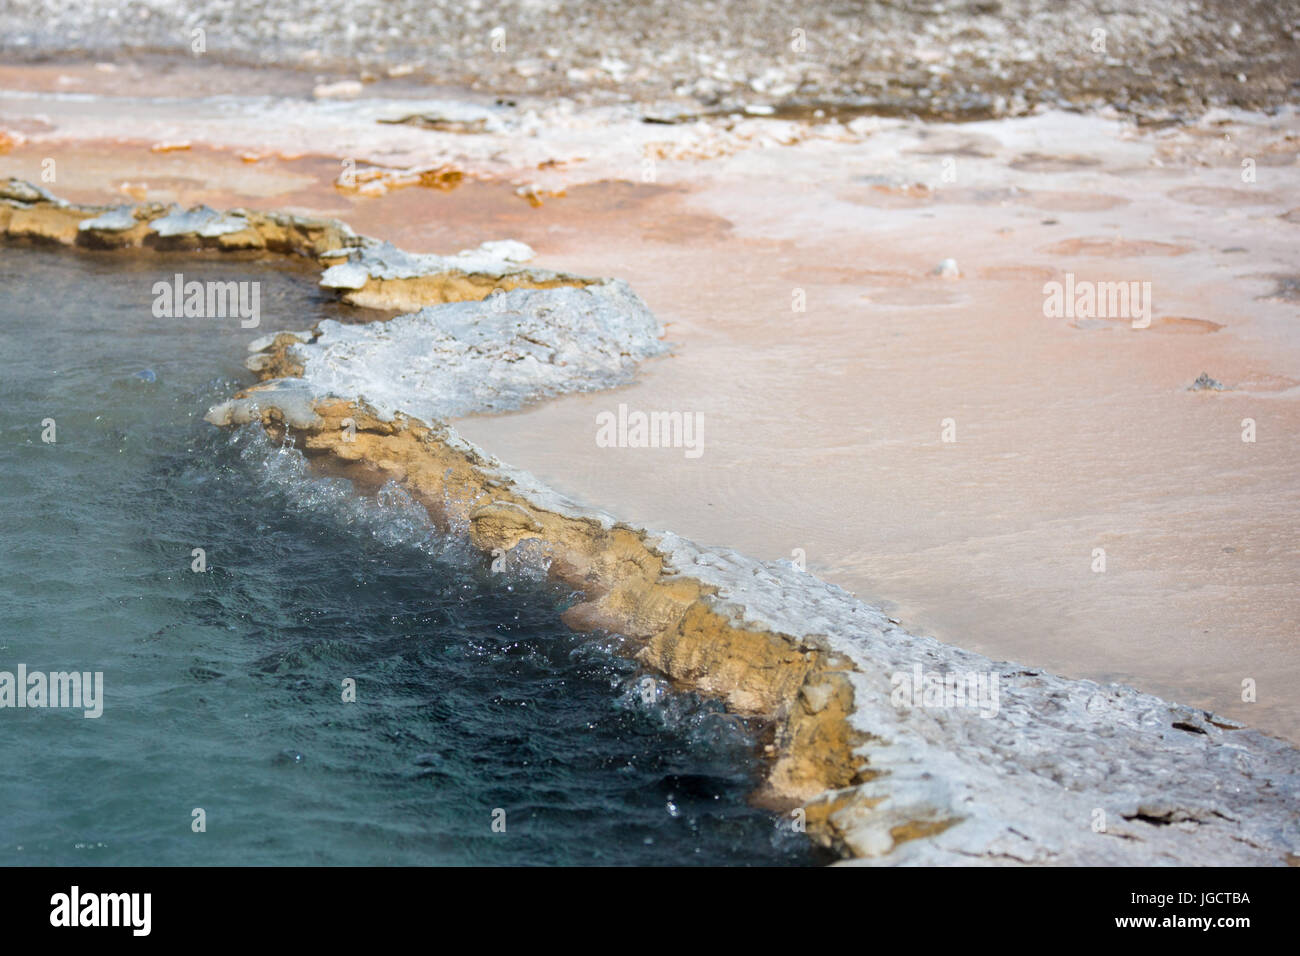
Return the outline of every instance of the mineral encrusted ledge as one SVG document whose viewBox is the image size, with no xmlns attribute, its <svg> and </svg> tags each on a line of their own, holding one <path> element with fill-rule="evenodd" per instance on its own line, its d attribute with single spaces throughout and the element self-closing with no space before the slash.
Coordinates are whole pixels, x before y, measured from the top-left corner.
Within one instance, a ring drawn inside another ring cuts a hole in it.
<svg viewBox="0 0 1300 956">
<path fill-rule="evenodd" d="M 147 203 L 110 206 L 72 204 L 55 196 L 40 186 L 11 178 L 0 184 L 0 234 L 8 239 L 101 249 L 205 250 L 220 252 L 266 252 L 306 257 L 326 267 L 321 284 L 336 291 L 348 304 L 393 312 L 414 310 L 426 305 L 483 299 L 495 292 L 519 289 L 584 288 L 609 281 L 530 267 L 524 264 L 533 254 L 525 244 L 510 240 L 484 243 L 476 249 L 448 256 L 413 254 L 357 233 L 339 220 L 239 209 L 223 212 L 202 205 L 185 211 L 175 204 Z"/>
</svg>

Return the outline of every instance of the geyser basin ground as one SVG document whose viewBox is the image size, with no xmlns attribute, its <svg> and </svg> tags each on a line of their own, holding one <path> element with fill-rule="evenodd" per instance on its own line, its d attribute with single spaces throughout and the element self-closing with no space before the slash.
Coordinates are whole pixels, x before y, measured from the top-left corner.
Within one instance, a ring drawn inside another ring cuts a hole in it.
<svg viewBox="0 0 1300 956">
<path fill-rule="evenodd" d="M 463 424 L 486 447 L 517 463 L 532 442 L 531 466 L 571 493 L 577 480 L 612 482 L 616 493 L 576 495 L 634 515 L 637 493 L 663 513 L 656 525 L 691 526 L 699 540 L 760 541 L 756 554 L 782 557 L 808 537 L 810 566 L 861 591 L 899 594 L 923 584 L 929 610 L 958 611 L 940 631 L 952 644 L 1015 645 L 1022 660 L 1073 652 L 1074 672 L 1122 663 L 1147 686 L 1188 675 L 1220 681 L 1236 667 L 1263 671 L 1285 685 L 1285 638 L 1294 563 L 1283 547 L 1217 549 L 1215 573 L 1252 570 L 1210 606 L 1231 626 L 1198 621 L 1208 605 L 1169 559 L 1203 542 L 1206 521 L 1164 521 L 1168 487 L 1143 478 L 1175 461 L 1192 501 L 1226 491 L 1204 454 L 1182 463 L 1226 409 L 1202 399 L 1269 404 L 1272 436 L 1287 434 L 1294 348 L 1277 279 L 1233 267 L 1249 239 L 1249 267 L 1286 274 L 1287 191 L 1229 189 L 1244 149 L 1285 186 L 1293 153 L 1285 127 L 1257 119 L 1214 121 L 1164 137 L 1094 119 L 1052 117 L 955 129 L 865 124 L 792 150 L 759 150 L 703 169 L 691 157 L 784 141 L 789 127 L 742 124 L 724 136 L 692 129 L 656 153 L 665 183 L 690 181 L 696 192 L 580 182 L 627 163 L 599 150 L 569 171 L 562 165 L 585 134 L 519 140 L 520 152 L 576 186 L 538 213 L 488 202 L 479 228 L 437 210 L 476 208 L 449 195 L 397 190 L 379 201 L 332 191 L 337 164 L 270 160 L 266 169 L 197 184 L 163 180 L 160 195 L 274 186 L 293 167 L 294 193 L 261 193 L 321 210 L 350 204 L 349 220 L 416 249 L 444 252 L 489 236 L 517 235 L 583 272 L 628 275 L 688 347 L 623 394 L 561 401 L 515 416 Z M 892 628 L 874 611 L 857 623 L 855 699 L 861 732 L 880 736 L 856 771 L 879 779 L 821 802 L 860 824 L 840 829 L 853 851 L 920 860 L 1221 859 L 1231 850 L 1283 862 L 1295 824 L 1267 798 L 1291 787 L 1290 752 L 1187 709 L 1005 668 L 1003 725 L 906 718 L 874 707 L 890 695 L 877 678 L 916 660 L 989 670 L 990 665 Z M 606 453 L 591 459 L 594 411 L 636 395 L 639 407 L 663 407 L 664 397 L 707 396 L 710 422 L 730 412 L 729 442 L 712 446 L 698 495 L 681 495 L 676 472 Z M 653 547 L 675 572 L 739 594 L 740 617 L 797 636 L 842 626 L 855 605 L 831 591 L 809 605 L 805 586 L 785 573 L 660 536 Z M 1111 279 L 1136 260 L 1155 273 L 1171 312 L 1159 315 L 1152 335 L 1119 339 L 1110 324 L 1042 326 L 1043 272 L 1099 268 Z M 370 135 L 368 108 L 327 110 L 269 105 L 277 127 L 233 134 L 294 140 L 292 125 L 351 129 L 390 159 L 429 160 L 454 150 L 504 169 L 501 134 L 459 138 Z M 1272 542 L 1269 516 L 1285 515 L 1294 490 L 1285 442 L 1259 442 L 1251 492 L 1237 496 L 1214 532 Z M 1071 558 L 1101 511 L 1111 525 L 1154 513 L 1161 535 L 1143 527 L 1123 541 L 1126 556 L 1145 542 L 1164 561 L 1115 564 L 1101 580 Z M 1114 479 L 1092 485 L 1097 499 L 1059 492 L 1096 464 L 1098 440 L 1128 440 Z M 936 471 L 924 468 L 945 409 L 957 401 L 964 459 Z M 23 162 L 70 130 L 93 130 L 75 102 L 37 102 L 60 127 L 36 131 Z M 478 514 L 481 536 L 501 536 L 554 519 L 517 503 Z M 1015 467 L 1027 409 L 1052 412 L 1031 447 L 1060 467 Z M 360 433 L 370 458 L 415 434 L 366 417 Z M 1100 842 L 1070 829 L 1091 816 L 1093 798 L 1124 819 Z M 865 471 L 850 461 L 864 419 L 878 428 L 865 492 L 853 480 Z M 1228 365 L 1228 393 L 1187 393 L 1207 359 Z M 809 683 L 797 706 L 820 714 L 842 697 L 834 683 Z M 980 550 L 979 521 L 1004 524 L 1014 512 L 1036 533 L 998 537 Z M 899 561 L 898 587 L 862 586 L 865 561 Z M 956 184 L 916 187 L 907 177 L 940 173 L 947 155 L 960 156 Z M 1163 442 L 1130 431 L 1132 409 L 1146 401 Z M 807 335 L 790 335 L 792 289 L 807 292 Z M 98 149 L 87 181 L 138 153 Z M 785 521 L 716 506 L 721 490 Z M 582 413 L 567 427 L 537 427 L 565 403 Z M 1287 695 L 1272 693 L 1241 716 L 1277 714 Z M 934 263 L 956 253 L 962 278 L 931 277 Z M 235 162 L 196 148 L 193 159 L 215 174 Z M 1078 388 L 1072 404 L 1055 399 L 1062 380 Z M 815 482 L 840 496 L 788 493 Z M 1124 582 L 1099 595 L 1077 582 Z M 735 589 L 738 573 L 763 582 L 757 590 Z M 1184 652 L 1191 624 L 1209 635 Z M 334 453 L 324 431 L 305 440 Z M 1252 301 L 1244 316 L 1233 316 L 1230 301 Z M 844 327 L 840 320 L 860 313 L 871 322 Z M 583 146 L 610 134 L 595 124 Z M 1117 234 L 1140 223 L 1139 239 Z M 1252 829 L 1244 842 L 1224 830 Z M 1042 554 L 1058 556 L 1044 575 Z"/>
</svg>

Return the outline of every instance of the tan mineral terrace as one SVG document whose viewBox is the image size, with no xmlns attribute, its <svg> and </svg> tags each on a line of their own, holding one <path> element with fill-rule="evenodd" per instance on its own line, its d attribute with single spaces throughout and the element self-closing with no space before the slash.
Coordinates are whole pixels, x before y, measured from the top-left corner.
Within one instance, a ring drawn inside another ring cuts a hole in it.
<svg viewBox="0 0 1300 956">
<path fill-rule="evenodd" d="M 347 295 L 377 279 L 403 280 L 395 307 L 409 308 L 411 294 L 429 294 L 434 309 L 358 327 L 325 322 L 304 331 L 271 334 L 256 343 L 248 365 L 267 380 L 208 412 L 208 420 L 225 427 L 254 421 L 297 442 L 323 465 L 368 485 L 402 482 L 441 525 L 491 554 L 528 544 L 543 551 L 551 574 L 580 590 L 585 599 L 567 613 L 575 628 L 601 627 L 625 635 L 643 663 L 691 687 L 722 696 L 736 712 L 765 717 L 774 727 L 775 751 L 765 797 L 774 804 L 802 804 L 811 837 L 863 863 L 1297 863 L 1300 753 L 1284 742 L 1198 708 L 1180 706 L 1122 686 L 1056 677 L 1038 668 L 1002 663 L 907 631 L 879 610 L 788 562 L 764 562 L 636 525 L 574 503 L 529 474 L 495 460 L 444 422 L 416 418 L 402 410 L 427 408 L 441 377 L 455 376 L 451 353 L 491 369 L 507 385 L 549 383 L 552 370 L 518 357 L 530 347 L 575 364 L 607 362 L 611 348 L 653 353 L 653 319 L 624 283 L 523 267 L 508 243 L 454 256 L 412 256 L 357 235 L 341 223 L 235 210 L 73 205 L 14 179 L 0 191 L 0 230 L 9 239 L 111 249 L 162 248 L 245 255 L 251 248 L 306 257 L 327 267 L 322 281 Z M 943 674 L 970 681 L 973 707 L 944 701 Z M 403 335 L 422 335 L 436 329 L 442 352 L 403 351 Z M 405 377 L 428 385 L 405 394 L 390 381 L 394 348 Z"/>
</svg>

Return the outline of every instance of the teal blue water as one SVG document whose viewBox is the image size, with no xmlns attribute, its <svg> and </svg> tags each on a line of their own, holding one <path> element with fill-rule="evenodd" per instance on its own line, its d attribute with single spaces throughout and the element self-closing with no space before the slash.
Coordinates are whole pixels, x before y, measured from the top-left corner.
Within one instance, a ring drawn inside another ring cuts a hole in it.
<svg viewBox="0 0 1300 956">
<path fill-rule="evenodd" d="M 644 675 L 617 653 L 617 637 L 568 632 L 558 615 L 570 599 L 525 564 L 503 575 L 435 530 L 395 486 L 366 499 L 341 480 L 313 477 L 300 455 L 252 429 L 226 433 L 201 421 L 206 409 L 252 379 L 241 364 L 252 337 L 342 314 L 307 272 L 287 274 L 257 263 L 0 249 L 0 671 L 103 671 L 103 717 L 87 720 L 80 710 L 0 708 L 0 864 L 804 864 L 825 862 L 782 818 L 746 804 L 761 771 L 753 727 L 686 693 L 642 694 Z M 261 281 L 262 327 L 244 330 L 235 319 L 156 319 L 152 314 L 152 284 L 180 270 L 188 278 Z M 191 571 L 194 548 L 205 549 L 209 571 Z M 42 442 L 44 419 L 55 419 L 56 443 Z M 355 680 L 357 701 L 342 701 L 345 679 Z M 195 809 L 202 809 L 207 830 L 194 832 Z M 504 832 L 493 831 L 494 811 L 504 811 Z"/>
</svg>

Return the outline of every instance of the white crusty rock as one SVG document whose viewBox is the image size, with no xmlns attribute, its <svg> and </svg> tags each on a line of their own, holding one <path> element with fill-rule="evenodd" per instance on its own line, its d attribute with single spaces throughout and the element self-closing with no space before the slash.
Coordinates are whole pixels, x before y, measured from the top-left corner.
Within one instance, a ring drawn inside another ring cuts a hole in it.
<svg viewBox="0 0 1300 956">
<path fill-rule="evenodd" d="M 326 268 L 319 283 L 324 287 L 341 290 L 358 290 L 369 280 L 413 279 L 449 273 L 490 275 L 500 277 L 517 276 L 531 283 L 537 283 L 572 278 L 553 271 L 521 267 L 522 263 L 534 257 L 533 250 L 524 243 L 513 240 L 501 240 L 485 242 L 475 249 L 462 251 L 453 255 L 422 254 L 409 252 L 386 242 L 365 239 L 355 248 L 346 251 L 349 261 Z"/>
<path fill-rule="evenodd" d="M 184 235 L 194 235 L 202 237 L 211 237 L 240 232 L 249 228 L 249 221 L 238 214 L 219 212 L 206 206 L 200 206 L 185 211 L 176 206 L 165 215 L 150 222 L 150 230 L 162 237 L 172 237 Z"/>
<path fill-rule="evenodd" d="M 4 183 L 0 184 L 0 199 L 24 204 L 47 203 L 66 209 L 70 205 L 67 201 L 55 196 L 41 186 L 22 180 L 10 176 Z"/>
<path fill-rule="evenodd" d="M 127 204 L 112 209 L 96 217 L 82 220 L 78 225 L 79 231 L 121 232 L 132 228 L 136 225 L 135 206 Z"/>
<path fill-rule="evenodd" d="M 441 304 L 383 322 L 344 324 L 329 319 L 320 323 L 312 340 L 289 346 L 289 355 L 304 368 L 300 379 L 320 397 L 362 398 L 386 421 L 399 411 L 429 423 L 474 413 L 515 409 L 550 395 L 607 388 L 627 382 L 641 361 L 665 352 L 656 319 L 626 284 L 617 280 L 580 287 L 521 289 L 497 293 L 485 300 Z M 266 348 L 276 340 L 274 336 L 259 340 Z"/>
</svg>

